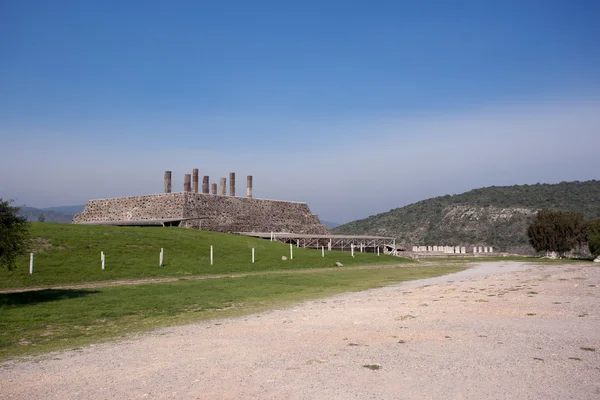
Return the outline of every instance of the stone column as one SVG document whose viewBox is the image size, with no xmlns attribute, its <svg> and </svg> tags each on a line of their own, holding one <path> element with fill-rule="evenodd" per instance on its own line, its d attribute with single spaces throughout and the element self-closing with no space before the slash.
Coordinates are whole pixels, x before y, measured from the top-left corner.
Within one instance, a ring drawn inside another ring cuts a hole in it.
<svg viewBox="0 0 600 400">
<path fill-rule="evenodd" d="M 213 195 L 216 195 L 217 193 L 217 185 L 216 183 L 212 183 L 211 187 L 211 191 Z"/>
<path fill-rule="evenodd" d="M 172 172 L 170 171 L 165 171 L 164 176 L 164 193 L 171 193 L 172 191 Z"/>
<path fill-rule="evenodd" d="M 207 194 L 209 194 L 209 176 L 204 176 L 203 179 L 202 189 L 202 193 Z"/>
<path fill-rule="evenodd" d="M 191 190 L 191 174 L 185 174 L 184 181 L 184 191 L 186 192 L 190 192 Z"/>
<path fill-rule="evenodd" d="M 247 176 L 247 196 L 248 198 L 252 198 L 253 196 L 252 184 L 253 180 L 252 176 Z"/>
<path fill-rule="evenodd" d="M 219 191 L 219 195 L 222 196 L 226 196 L 226 178 L 220 178 Z"/>
<path fill-rule="evenodd" d="M 199 183 L 199 173 L 198 169 L 193 169 L 193 174 L 192 181 L 193 183 L 192 190 L 194 193 L 198 193 Z"/>
<path fill-rule="evenodd" d="M 229 193 L 230 196 L 235 196 L 235 173 L 233 172 L 231 172 L 229 176 L 229 184 L 230 188 Z"/>
</svg>

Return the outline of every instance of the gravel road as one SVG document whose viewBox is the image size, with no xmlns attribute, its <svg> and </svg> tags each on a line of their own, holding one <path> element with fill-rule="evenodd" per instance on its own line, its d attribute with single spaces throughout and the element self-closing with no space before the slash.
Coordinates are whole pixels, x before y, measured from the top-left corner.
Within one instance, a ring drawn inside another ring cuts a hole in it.
<svg viewBox="0 0 600 400">
<path fill-rule="evenodd" d="M 243 398 L 274 399 L 600 399 L 600 267 L 587 264 L 555 266 L 536 266 L 514 262 L 484 263 L 458 274 L 307 302 L 287 308 L 241 317 L 159 330 L 129 339 L 51 355 L 36 362 L 7 362 L 0 369 L 0 399 L 239 399 Z"/>
</svg>

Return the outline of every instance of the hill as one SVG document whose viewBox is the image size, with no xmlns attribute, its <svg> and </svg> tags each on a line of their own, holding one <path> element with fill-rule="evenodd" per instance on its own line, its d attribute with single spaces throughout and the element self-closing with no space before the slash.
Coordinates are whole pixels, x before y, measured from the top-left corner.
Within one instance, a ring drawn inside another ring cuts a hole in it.
<svg viewBox="0 0 600 400">
<path fill-rule="evenodd" d="M 75 214 L 80 213 L 84 210 L 85 206 L 86 205 L 72 205 L 70 206 L 66 206 L 48 207 L 41 209 L 44 211 L 54 211 L 69 214 Z"/>
<path fill-rule="evenodd" d="M 393 236 L 407 245 L 449 245 L 456 246 L 491 245 L 502 251 L 525 253 L 533 252 L 527 242 L 526 230 L 535 213 L 542 208 L 549 208 L 557 210 L 583 213 L 586 219 L 600 218 L 600 181 L 594 180 L 583 182 L 562 182 L 558 184 L 539 184 L 481 188 L 457 195 L 448 195 L 425 200 L 349 223 L 333 229 L 335 234 L 367 234 Z"/>
<path fill-rule="evenodd" d="M 38 221 L 38 219 L 42 214 L 47 222 L 71 223 L 74 214 L 70 213 L 62 212 L 51 209 L 40 209 L 31 207 L 24 206 L 20 208 L 19 214 L 26 217 L 28 221 L 33 222 Z"/>
</svg>

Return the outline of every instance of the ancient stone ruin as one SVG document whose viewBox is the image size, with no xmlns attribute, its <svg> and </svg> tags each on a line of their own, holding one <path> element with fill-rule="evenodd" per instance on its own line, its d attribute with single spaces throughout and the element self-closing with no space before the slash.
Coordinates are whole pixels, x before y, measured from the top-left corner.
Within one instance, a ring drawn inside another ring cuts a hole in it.
<svg viewBox="0 0 600 400">
<path fill-rule="evenodd" d="M 445 254 L 467 254 L 467 248 L 463 246 L 413 246 L 411 250 L 415 253 Z M 474 246 L 472 249 L 472 254 L 488 254 L 493 253 L 493 247 L 489 246 Z"/>
<path fill-rule="evenodd" d="M 209 176 L 203 176 L 202 193 L 199 193 L 198 170 L 194 169 L 193 173 L 185 175 L 183 192 L 172 193 L 171 171 L 166 171 L 164 177 L 164 194 L 92 200 L 88 201 L 83 212 L 74 216 L 73 223 L 85 224 L 132 225 L 174 225 L 211 231 L 228 232 L 286 232 L 304 234 L 329 235 L 328 227 L 321 224 L 317 215 L 312 214 L 307 204 L 299 202 L 259 199 L 252 197 L 252 176 L 247 177 L 247 197 L 235 197 L 235 173 L 230 174 L 229 187 L 230 195 L 226 194 L 226 179 L 221 177 L 219 186 L 220 192 L 218 196 L 216 183 L 212 184 L 212 194 L 209 194 Z"/>
</svg>

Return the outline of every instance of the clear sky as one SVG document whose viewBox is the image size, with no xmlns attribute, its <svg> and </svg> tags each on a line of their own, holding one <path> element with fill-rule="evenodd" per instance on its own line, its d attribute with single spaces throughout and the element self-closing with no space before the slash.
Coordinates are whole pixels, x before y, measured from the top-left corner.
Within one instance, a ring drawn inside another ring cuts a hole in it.
<svg viewBox="0 0 600 400">
<path fill-rule="evenodd" d="M 488 186 L 600 178 L 600 2 L 592 0 L 356 1 L 68 1 L 0 0 L 0 197 L 36 207 L 82 204 L 88 199 L 162 192 L 164 170 L 173 170 L 175 190 L 183 189 L 183 175 L 195 168 L 215 182 L 235 170 L 239 194 L 245 192 L 245 175 L 253 174 L 255 197 L 305 201 L 325 221 L 348 222 L 430 197 Z"/>
</svg>

